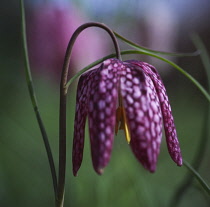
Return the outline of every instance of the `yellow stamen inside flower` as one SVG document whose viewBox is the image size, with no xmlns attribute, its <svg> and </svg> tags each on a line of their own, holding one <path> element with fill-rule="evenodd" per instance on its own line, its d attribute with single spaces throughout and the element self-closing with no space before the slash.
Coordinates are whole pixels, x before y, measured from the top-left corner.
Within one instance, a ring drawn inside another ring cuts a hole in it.
<svg viewBox="0 0 210 207">
<path fill-rule="evenodd" d="M 129 130 L 126 117 L 125 110 L 123 106 L 122 107 L 122 102 L 120 97 L 119 102 L 119 106 L 116 111 L 116 119 L 115 134 L 119 133 L 118 132 L 118 130 L 123 129 L 125 133 L 126 139 L 129 145 L 131 139 Z"/>
<path fill-rule="evenodd" d="M 125 132 L 126 139 L 129 145 L 131 139 L 128 127 L 127 123 L 126 114 L 125 116 L 125 111 L 124 107 L 122 107 L 122 111 L 123 121 L 123 128 Z"/>
</svg>

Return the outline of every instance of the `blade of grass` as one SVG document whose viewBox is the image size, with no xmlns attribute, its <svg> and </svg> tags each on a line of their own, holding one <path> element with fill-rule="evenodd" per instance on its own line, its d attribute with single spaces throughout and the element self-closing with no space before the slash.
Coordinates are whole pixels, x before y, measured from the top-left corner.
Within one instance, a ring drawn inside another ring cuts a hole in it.
<svg viewBox="0 0 210 207">
<path fill-rule="evenodd" d="M 55 198 L 57 195 L 57 179 L 55 167 L 53 158 L 50 145 L 48 139 L 48 138 L 42 119 L 40 114 L 36 97 L 35 92 L 33 85 L 32 77 L 30 67 L 28 55 L 27 43 L 26 32 L 25 14 L 24 5 L 24 1 L 22 0 L 20 0 L 21 8 L 21 18 L 22 34 L 22 38 L 24 54 L 25 68 L 25 72 L 26 80 L 30 96 L 31 101 L 33 106 L 36 117 L 42 136 L 47 154 L 51 172 L 52 176 L 54 190 Z"/>
<path fill-rule="evenodd" d="M 181 57 L 189 57 L 196 56 L 200 54 L 200 51 L 198 50 L 194 52 L 188 53 L 174 53 L 162 51 L 153 50 L 145 47 L 140 46 L 137 44 L 133 42 L 132 42 L 119 34 L 115 32 L 114 33 L 116 36 L 118 38 L 126 43 L 132 47 L 143 52 L 147 52 L 156 54 L 172 56 Z"/>
<path fill-rule="evenodd" d="M 200 56 L 206 72 L 208 80 L 208 84 L 209 90 L 210 92 L 210 57 L 204 44 L 200 38 L 197 34 L 193 34 L 192 37 L 193 42 L 197 49 L 199 49 L 201 51 L 201 55 Z"/>
<path fill-rule="evenodd" d="M 183 163 L 186 168 L 191 172 L 200 184 L 207 193 L 210 197 L 210 188 L 206 182 L 205 181 L 200 175 L 187 161 L 183 160 Z"/>
</svg>

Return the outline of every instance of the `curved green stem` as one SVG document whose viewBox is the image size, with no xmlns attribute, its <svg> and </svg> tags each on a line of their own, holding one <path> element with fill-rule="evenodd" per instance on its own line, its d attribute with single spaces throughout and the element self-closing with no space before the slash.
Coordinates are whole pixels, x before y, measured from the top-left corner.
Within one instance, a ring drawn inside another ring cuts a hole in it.
<svg viewBox="0 0 210 207">
<path fill-rule="evenodd" d="M 68 88 L 67 82 L 69 66 L 71 57 L 72 49 L 75 42 L 78 36 L 81 32 L 87 28 L 92 27 L 98 27 L 103 29 L 107 32 L 108 32 L 114 44 L 116 52 L 117 59 L 121 59 L 121 56 L 118 44 L 114 34 L 113 33 L 106 25 L 99 23 L 95 22 L 91 22 L 82 25 L 75 31 L 70 40 L 66 51 L 63 67 L 61 78 L 60 87 L 60 108 L 59 129 L 59 166 L 58 187 L 58 195 L 57 199 L 56 204 L 57 207 L 61 207 L 63 206 L 64 198 L 65 180 L 66 162 L 66 99 Z"/>
<path fill-rule="evenodd" d="M 20 1 L 21 4 L 22 32 L 23 45 L 25 62 L 25 71 L 26 79 L 30 96 L 31 101 L 35 112 L 36 117 L 42 136 L 47 154 L 52 176 L 54 190 L 55 198 L 57 197 L 57 179 L 55 167 L 53 158 L 50 145 L 48 139 L 48 138 L 42 119 L 40 114 L 36 97 L 32 79 L 29 61 L 28 55 L 27 44 L 26 34 L 25 15 L 24 4 L 23 0 Z"/>
</svg>

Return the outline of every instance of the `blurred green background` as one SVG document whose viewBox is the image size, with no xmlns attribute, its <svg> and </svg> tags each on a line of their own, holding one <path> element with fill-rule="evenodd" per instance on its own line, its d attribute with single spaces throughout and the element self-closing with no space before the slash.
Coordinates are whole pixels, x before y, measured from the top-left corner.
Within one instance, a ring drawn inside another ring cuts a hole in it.
<svg viewBox="0 0 210 207">
<path fill-rule="evenodd" d="M 1 1 L 1 20 L 0 35 L 1 39 L 0 62 L 0 167 L 0 207 L 15 207 L 46 207 L 54 205 L 53 188 L 50 171 L 44 146 L 29 97 L 24 74 L 24 62 L 21 38 L 20 21 L 20 7 L 18 0 Z M 135 159 L 121 131 L 116 137 L 111 160 L 103 175 L 99 177 L 93 170 L 91 160 L 88 133 L 86 135 L 84 158 L 82 166 L 76 178 L 72 176 L 71 156 L 76 84 L 71 87 L 68 97 L 68 123 L 66 187 L 65 206 L 124 207 L 131 206 L 158 207 L 170 206 L 169 203 L 177 188 L 185 179 L 187 171 L 184 167 L 177 167 L 170 158 L 166 148 L 165 137 L 163 137 L 157 170 L 153 175 L 147 172 Z M 210 30 L 207 12 L 210 7 L 208 0 L 195 1 L 191 0 L 185 2 L 179 1 L 146 1 L 117 1 L 111 4 L 104 1 L 83 0 L 77 1 L 67 1 L 60 2 L 72 5 L 81 13 L 77 15 L 83 18 L 80 22 L 95 21 L 102 21 L 119 33 L 132 40 L 144 46 L 159 50 L 178 51 L 187 52 L 196 50 L 189 36 L 194 32 L 198 33 L 203 40 L 207 49 L 210 49 Z M 162 75 L 168 94 L 172 108 L 183 156 L 184 159 L 191 163 L 198 148 L 205 122 L 204 116 L 207 112 L 207 101 L 197 88 L 181 74 L 165 63 L 143 56 L 129 56 L 129 57 L 149 61 L 155 65 Z M 60 69 L 54 74 L 49 71 L 47 74 L 32 65 L 33 79 L 41 114 L 48 133 L 56 165 L 58 167 L 58 123 L 59 101 L 59 79 Z M 207 89 L 207 82 L 205 70 L 199 57 L 172 58 L 171 59 L 191 74 Z M 192 186 L 184 193 L 179 206 L 197 206 L 206 207 L 210 205 L 209 199 L 195 180 Z M 210 152 L 209 141 L 204 155 L 200 160 L 201 165 L 199 171 L 208 184 L 210 181 Z M 84 65 L 99 58 L 97 54 L 89 59 L 78 53 L 74 60 L 74 66 L 80 63 L 84 57 L 88 61 Z M 27 16 L 31 10 L 43 1 L 26 1 Z M 104 56 L 114 51 L 106 35 L 107 43 L 102 52 Z M 30 22 L 30 18 L 26 24 L 33 27 Z M 57 1 L 47 1 L 54 5 Z M 100 30 L 94 32 L 104 35 Z M 94 44 L 89 48 L 94 51 Z M 128 48 L 124 43 L 121 48 Z M 164 11 L 168 16 L 164 17 Z M 73 68 L 78 71 L 81 68 Z M 82 50 L 82 46 L 77 46 Z"/>
</svg>

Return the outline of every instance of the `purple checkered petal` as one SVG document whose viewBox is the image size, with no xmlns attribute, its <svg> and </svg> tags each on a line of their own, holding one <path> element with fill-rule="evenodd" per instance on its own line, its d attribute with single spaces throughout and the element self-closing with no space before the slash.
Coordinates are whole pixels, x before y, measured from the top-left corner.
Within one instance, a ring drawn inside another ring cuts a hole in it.
<svg viewBox="0 0 210 207">
<path fill-rule="evenodd" d="M 156 89 L 159 99 L 161 107 L 164 123 L 165 132 L 168 149 L 170 155 L 173 160 L 179 166 L 183 165 L 182 164 L 182 157 L 176 130 L 170 104 L 169 101 L 164 84 L 163 83 L 160 76 L 155 68 L 151 65 L 147 63 L 139 61 L 128 61 L 141 67 L 144 71 L 144 72 L 148 74 L 152 80 Z"/>
<path fill-rule="evenodd" d="M 130 145 L 136 157 L 143 165 L 147 169 L 152 172 L 154 172 L 156 168 L 157 159 L 160 149 L 160 144 L 162 136 L 162 118 L 159 101 L 157 97 L 156 91 L 153 83 L 149 76 L 143 72 L 141 68 L 132 64 L 124 63 L 124 71 L 121 72 L 121 93 L 123 100 L 123 105 L 125 109 L 128 126 L 131 138 Z"/>
<path fill-rule="evenodd" d="M 87 109 L 88 98 L 87 94 L 89 94 L 89 90 L 91 81 L 94 74 L 96 70 L 92 70 L 82 75 L 79 80 L 78 84 L 77 93 L 76 104 L 76 108 L 74 130 L 73 149 L 72 153 L 73 173 L 75 177 L 81 165 L 83 157 L 84 139 L 85 127 L 86 117 L 88 112 Z"/>
<path fill-rule="evenodd" d="M 110 159 L 112 148 L 114 135 L 114 131 L 116 118 L 116 109 L 118 93 L 119 77 L 119 73 L 123 67 L 122 62 L 116 59 L 109 59 L 105 61 L 97 71 L 91 82 L 90 89 L 89 99 L 88 104 L 88 117 L 89 127 L 91 146 L 91 151 L 93 164 L 95 171 L 99 174 L 103 173 L 103 168 L 107 165 Z"/>
</svg>

